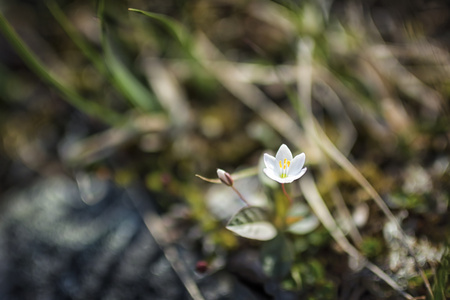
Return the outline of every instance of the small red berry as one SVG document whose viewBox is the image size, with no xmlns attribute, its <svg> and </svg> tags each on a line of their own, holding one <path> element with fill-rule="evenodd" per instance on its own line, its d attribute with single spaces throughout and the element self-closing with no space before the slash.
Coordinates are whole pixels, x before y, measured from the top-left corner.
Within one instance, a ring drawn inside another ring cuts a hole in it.
<svg viewBox="0 0 450 300">
<path fill-rule="evenodd" d="M 203 260 L 196 262 L 196 267 L 195 267 L 197 272 L 202 274 L 206 272 L 208 270 L 208 266 L 209 267 L 207 262 Z"/>
</svg>

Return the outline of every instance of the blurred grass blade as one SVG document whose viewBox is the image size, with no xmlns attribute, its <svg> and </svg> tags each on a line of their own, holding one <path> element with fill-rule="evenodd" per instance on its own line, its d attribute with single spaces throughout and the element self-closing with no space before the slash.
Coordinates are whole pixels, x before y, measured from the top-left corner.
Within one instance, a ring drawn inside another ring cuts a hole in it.
<svg viewBox="0 0 450 300">
<path fill-rule="evenodd" d="M 46 2 L 47 6 L 54 17 L 59 24 L 66 33 L 75 44 L 82 52 L 94 65 L 97 70 L 103 74 L 108 75 L 107 70 L 100 54 L 98 51 L 89 45 L 78 32 L 65 15 L 61 9 L 58 5 L 54 0 L 47 0 Z"/>
<path fill-rule="evenodd" d="M 304 132 L 290 116 L 269 98 L 257 87 L 242 80 L 243 75 L 233 63 L 223 63 L 227 61 L 226 57 L 220 52 L 204 34 L 198 34 L 196 42 L 196 47 L 201 54 L 197 56 L 204 58 L 198 61 L 204 69 L 210 74 L 235 97 L 256 113 L 268 124 L 294 145 L 300 149 L 310 148 L 310 142 L 304 138 Z M 311 155 L 315 155 L 316 152 L 310 150 Z M 218 64 L 217 61 L 223 61 Z M 214 62 L 211 58 L 215 58 Z"/>
<path fill-rule="evenodd" d="M 220 179 L 214 179 L 205 177 L 198 174 L 195 174 L 195 176 L 203 180 L 204 181 L 211 183 L 221 184 L 222 182 L 221 183 Z"/>
<path fill-rule="evenodd" d="M 305 199 L 321 222 L 333 238 L 346 253 L 375 274 L 389 285 L 405 298 L 410 300 L 414 299 L 411 295 L 403 291 L 399 285 L 390 277 L 377 266 L 368 261 L 348 240 L 335 221 L 319 192 L 312 176 L 307 173 L 299 182 L 300 187 L 304 195 Z"/>
<path fill-rule="evenodd" d="M 146 111 L 155 111 L 159 106 L 157 103 L 155 98 L 133 75 L 122 63 L 115 55 L 112 44 L 109 38 L 105 36 L 103 45 L 105 53 L 105 60 L 113 78 L 119 88 L 122 92 L 129 100 L 133 105 Z"/>
<path fill-rule="evenodd" d="M 143 60 L 142 65 L 150 87 L 162 106 L 169 116 L 174 127 L 175 128 L 189 128 L 192 124 L 193 119 L 192 110 L 189 104 L 188 97 L 185 92 L 179 81 L 167 67 L 167 66 L 160 61 L 160 59 L 152 58 L 147 58 Z"/>
<path fill-rule="evenodd" d="M 122 146 L 146 133 L 151 133 L 164 134 L 168 129 L 170 125 L 166 118 L 153 114 L 143 114 L 139 116 L 135 115 L 130 117 L 130 121 L 123 126 L 118 126 L 89 136 L 89 137 L 74 141 L 69 141 L 62 143 L 61 149 L 63 149 L 61 157 L 68 165 L 75 167 L 85 166 L 96 162 L 109 156 Z"/>
<path fill-rule="evenodd" d="M 137 12 L 145 15 L 157 21 L 167 29 L 173 37 L 175 37 L 178 41 L 183 47 L 188 47 L 188 39 L 189 35 L 188 34 L 181 24 L 180 24 L 175 20 L 163 15 L 132 8 L 127 9 L 133 12 Z"/>
<path fill-rule="evenodd" d="M 156 102 L 153 95 L 150 94 L 137 80 L 133 80 L 131 74 L 127 74 L 128 70 L 113 56 L 110 50 L 110 45 L 105 49 L 106 55 L 106 62 L 111 64 L 107 65 L 110 69 L 106 67 L 105 62 L 100 54 L 83 39 L 64 14 L 57 4 L 52 0 L 48 0 L 47 5 L 50 11 L 61 26 L 71 39 L 88 59 L 92 62 L 96 69 L 108 79 L 121 94 L 136 106 L 148 110 L 153 110 L 157 105 L 151 105 L 151 101 Z M 115 74 L 118 76 L 113 76 Z"/>
<path fill-rule="evenodd" d="M 105 58 L 105 63 L 112 77 L 114 82 L 118 88 L 133 105 L 145 111 L 157 111 L 160 107 L 154 95 L 134 76 L 118 57 L 117 52 L 117 47 L 113 42 L 113 31 L 109 30 L 107 22 L 105 18 L 104 1 L 99 1 L 98 15 L 100 19 L 102 28 L 102 42 Z"/>
<path fill-rule="evenodd" d="M 63 98 L 73 106 L 87 114 L 93 116 L 106 123 L 113 125 L 123 121 L 123 117 L 111 110 L 94 102 L 88 102 L 74 91 L 64 85 L 48 72 L 46 68 L 22 40 L 15 31 L 3 15 L 4 14 L 0 13 L 0 29 L 3 33 L 5 37 L 30 69 L 34 72 L 43 80 L 50 84 L 57 89 Z"/>
<path fill-rule="evenodd" d="M 292 119 L 292 118 L 271 101 L 267 96 L 257 88 L 242 81 L 235 80 L 243 75 L 235 68 L 233 64 L 219 64 L 219 68 L 216 61 L 209 60 L 212 56 L 223 61 L 227 61 L 225 57 L 215 48 L 205 35 L 199 35 L 195 41 L 189 39 L 189 35 L 180 23 L 166 16 L 131 8 L 129 8 L 130 11 L 139 12 L 161 23 L 180 43 L 185 49 L 188 55 L 192 58 L 205 70 L 218 81 L 232 94 L 238 99 L 257 113 L 269 124 L 282 135 L 292 143 L 298 147 L 304 147 L 307 143 L 303 137 L 304 135 L 302 131 Z M 197 51 L 194 52 L 194 46 Z"/>
<path fill-rule="evenodd" d="M 412 248 L 407 242 L 407 238 L 398 221 L 375 189 L 369 182 L 349 160 L 342 153 L 329 139 L 326 134 L 322 129 L 313 114 L 312 109 L 312 97 L 311 92 L 313 72 L 312 61 L 312 56 L 315 46 L 314 40 L 306 38 L 299 41 L 298 46 L 298 51 L 297 55 L 298 67 L 297 83 L 299 94 L 299 106 L 302 107 L 300 118 L 308 138 L 333 160 L 354 178 L 372 198 L 390 221 L 395 224 L 401 234 L 401 240 L 404 247 L 408 250 L 409 254 L 414 260 L 417 267 L 430 295 L 433 296 L 429 282 L 417 260 L 416 256 Z"/>
</svg>

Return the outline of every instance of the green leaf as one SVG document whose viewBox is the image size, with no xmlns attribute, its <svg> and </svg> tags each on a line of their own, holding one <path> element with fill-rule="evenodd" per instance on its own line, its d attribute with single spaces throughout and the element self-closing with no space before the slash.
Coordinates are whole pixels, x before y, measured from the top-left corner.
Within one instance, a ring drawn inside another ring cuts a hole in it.
<svg viewBox="0 0 450 300">
<path fill-rule="evenodd" d="M 316 216 L 312 214 L 307 206 L 303 204 L 295 204 L 291 209 L 288 215 L 288 218 L 300 218 L 300 220 L 288 226 L 287 231 L 296 234 L 303 235 L 311 232 L 318 227 L 320 223 Z"/>
<path fill-rule="evenodd" d="M 316 216 L 315 215 L 311 215 L 293 224 L 288 227 L 287 231 L 292 233 L 302 235 L 310 233 L 318 227 L 320 223 Z"/>
<path fill-rule="evenodd" d="M 279 234 L 273 239 L 269 241 L 264 244 L 261 251 L 263 269 L 266 274 L 272 278 L 277 279 L 281 279 L 285 277 L 290 271 L 294 258 L 294 254 L 293 247 L 292 243 L 287 239 L 285 235 Z"/>
<path fill-rule="evenodd" d="M 264 209 L 259 207 L 245 207 L 233 216 L 227 225 L 226 228 L 240 236 L 251 239 L 265 241 L 273 239 L 276 235 L 277 231 L 273 224 L 269 220 L 268 212 Z"/>
</svg>

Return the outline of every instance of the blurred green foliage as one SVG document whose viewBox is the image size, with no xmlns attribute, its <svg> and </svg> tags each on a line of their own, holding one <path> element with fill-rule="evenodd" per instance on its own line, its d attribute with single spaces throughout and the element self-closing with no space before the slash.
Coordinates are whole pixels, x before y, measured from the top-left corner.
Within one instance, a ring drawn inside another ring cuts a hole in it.
<svg viewBox="0 0 450 300">
<path fill-rule="evenodd" d="M 214 244 L 201 254 L 215 256 L 248 246 L 224 228 L 224 224 L 211 214 L 206 194 L 210 187 L 193 176 L 197 173 L 214 178 L 217 167 L 231 170 L 258 164 L 261 153 L 284 142 L 296 145 L 302 136 L 291 137 L 294 130 L 308 136 L 301 124 L 306 117 L 312 117 L 341 152 L 354 164 L 381 195 L 395 215 L 406 211 L 409 215 L 403 223 L 405 231 L 418 237 L 427 236 L 433 243 L 430 247 L 444 247 L 444 238 L 450 234 L 448 225 L 450 140 L 448 48 L 445 44 L 444 17 L 434 17 L 437 11 L 415 1 L 407 5 L 382 3 L 309 1 L 129 1 L 84 1 L 10 2 L 1 4 L 0 121 L 0 195 L 13 186 L 21 186 L 37 177 L 86 170 L 124 186 L 140 181 L 155 195 L 162 213 L 169 215 L 174 204 L 185 205 L 189 211 L 186 218 L 190 228 L 201 227 L 202 233 L 194 242 Z M 351 271 L 338 260 L 335 247 L 328 231 L 322 227 L 304 236 L 279 236 L 262 247 L 262 262 L 266 273 L 281 281 L 284 288 L 297 291 L 309 299 L 334 299 L 340 287 L 337 278 Z M 339 198 L 348 207 L 350 216 L 360 204 L 367 204 L 369 217 L 358 227 L 362 240 L 353 244 L 368 258 L 379 263 L 382 269 L 395 275 L 396 270 L 389 270 L 388 251 L 381 235 L 386 219 L 364 190 L 349 173 L 306 142 L 298 151 L 306 152 L 309 171 L 313 173 L 320 193 L 342 227 L 346 229 L 339 210 Z M 305 99 L 297 100 L 303 72 L 298 63 L 298 42 L 304 39 L 313 40 L 311 91 L 311 113 L 303 107 Z M 426 262 L 424 267 L 433 287 L 434 299 L 449 298 L 448 247 L 441 262 Z M 409 273 L 408 291 L 415 295 L 426 294 L 423 277 Z M 276 215 L 286 215 L 286 200 L 280 190 L 270 190 Z M 266 100 L 287 113 L 280 119 Z M 287 118 L 291 118 L 296 128 L 278 126 Z M 296 202 L 304 201 L 296 186 L 292 190 Z M 278 219 L 274 222 L 281 227 L 285 219 Z M 407 15 L 416 10 L 422 13 Z"/>
</svg>

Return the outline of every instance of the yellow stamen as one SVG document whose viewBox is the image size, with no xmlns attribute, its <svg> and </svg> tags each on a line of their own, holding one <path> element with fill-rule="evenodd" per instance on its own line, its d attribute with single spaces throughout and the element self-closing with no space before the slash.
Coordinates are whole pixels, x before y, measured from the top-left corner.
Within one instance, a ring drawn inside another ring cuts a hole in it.
<svg viewBox="0 0 450 300">
<path fill-rule="evenodd" d="M 281 171 L 280 177 L 283 178 L 287 177 L 287 170 L 290 166 L 291 161 L 286 159 L 282 160 L 279 160 L 279 163 Z"/>
</svg>

